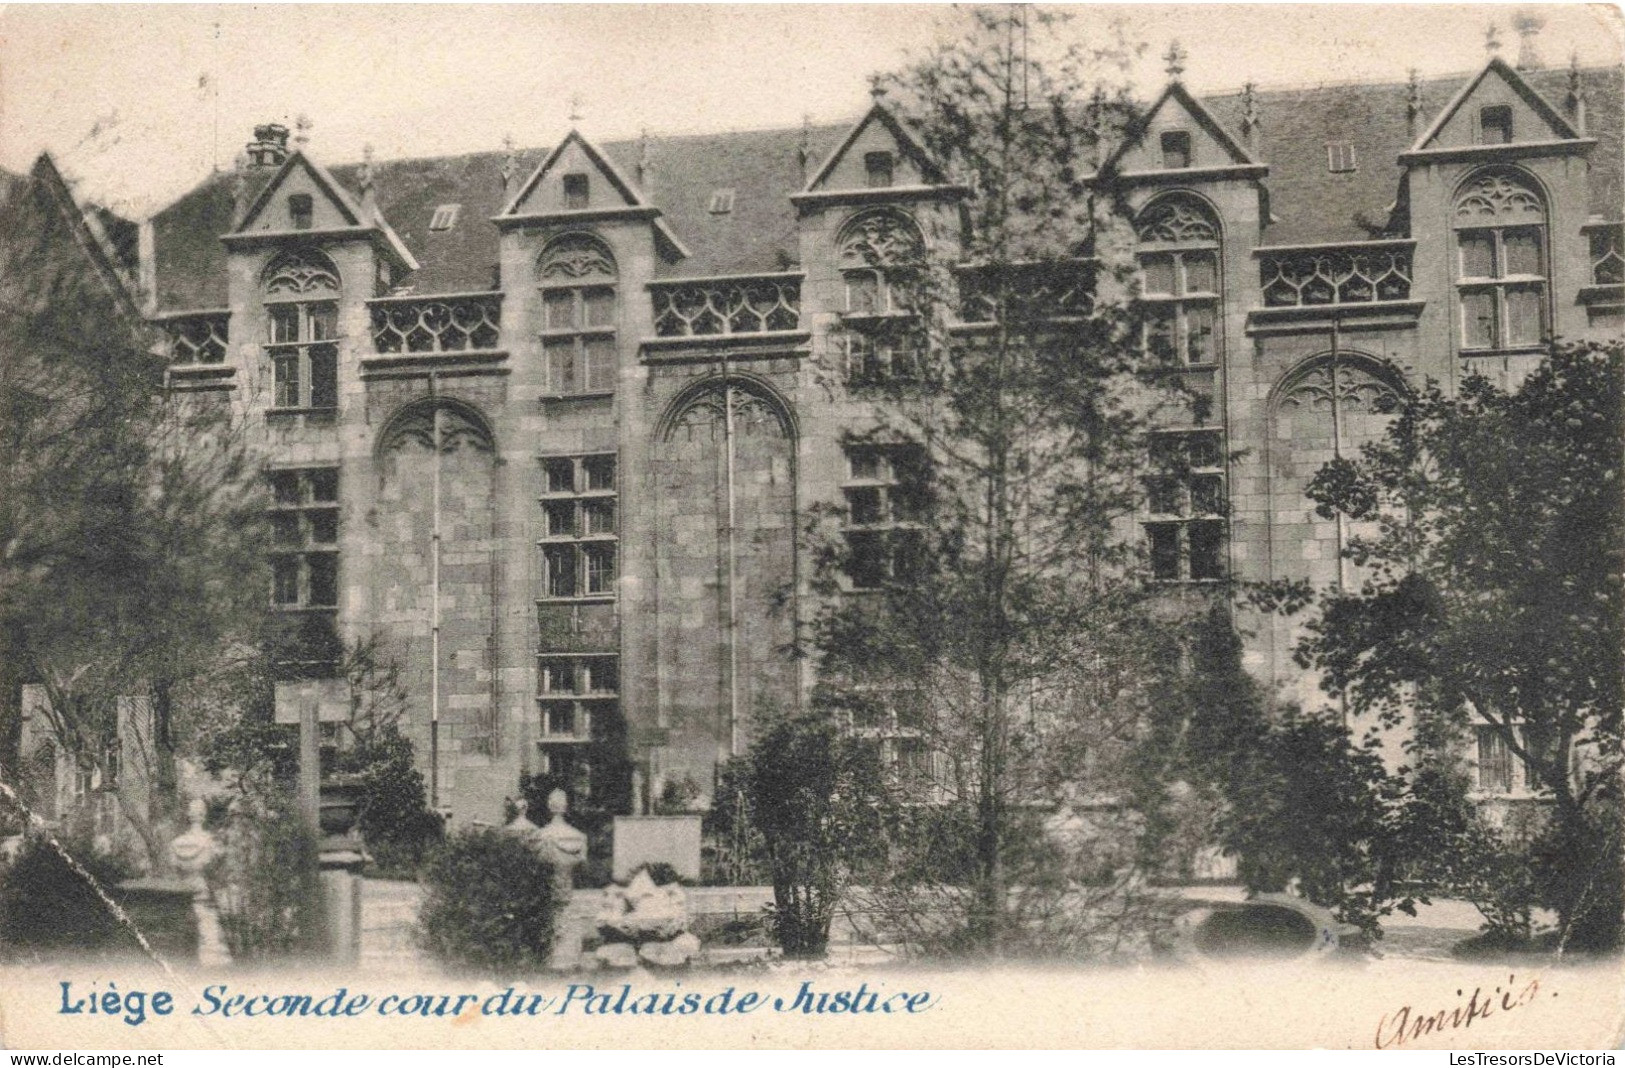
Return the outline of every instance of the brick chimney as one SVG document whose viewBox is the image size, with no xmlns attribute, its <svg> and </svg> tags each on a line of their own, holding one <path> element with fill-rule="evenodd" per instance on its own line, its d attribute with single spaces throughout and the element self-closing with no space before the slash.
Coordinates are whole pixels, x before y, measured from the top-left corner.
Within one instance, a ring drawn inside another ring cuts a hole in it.
<svg viewBox="0 0 1625 1068">
<path fill-rule="evenodd" d="M 279 166 L 287 159 L 288 151 L 289 128 L 276 122 L 254 126 L 254 140 L 246 144 L 246 150 L 251 167 L 272 167 Z"/>
<path fill-rule="evenodd" d="M 1535 40 L 1545 24 L 1545 19 L 1528 12 L 1519 12 L 1511 22 L 1520 40 L 1516 68 L 1521 71 L 1528 71 L 1538 69 L 1541 63 Z"/>
</svg>

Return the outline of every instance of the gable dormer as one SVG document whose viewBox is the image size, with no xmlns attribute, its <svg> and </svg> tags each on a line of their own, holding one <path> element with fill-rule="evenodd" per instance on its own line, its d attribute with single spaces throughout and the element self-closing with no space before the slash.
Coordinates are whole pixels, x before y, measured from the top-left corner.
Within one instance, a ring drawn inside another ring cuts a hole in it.
<svg viewBox="0 0 1625 1068">
<path fill-rule="evenodd" d="M 964 195 L 966 188 L 953 182 L 889 109 L 879 99 L 816 171 L 804 189 L 790 198 L 799 207 L 824 203 L 890 202 Z"/>
<path fill-rule="evenodd" d="M 690 255 L 666 222 L 658 208 L 647 202 L 640 190 L 619 171 L 610 158 L 576 130 L 572 129 L 528 178 L 494 221 L 501 230 L 526 225 L 606 220 L 650 221 L 662 256 L 672 263 Z"/>
<path fill-rule="evenodd" d="M 1497 56 L 1463 87 L 1401 158 L 1403 163 L 1432 159 L 1525 156 L 1588 150 L 1596 141 L 1583 137 L 1570 121 L 1530 86 L 1520 74 Z"/>
<path fill-rule="evenodd" d="M 1179 82 L 1172 81 L 1132 130 L 1124 143 L 1108 160 L 1102 171 L 1117 171 L 1119 179 L 1134 182 L 1189 182 L 1215 179 L 1262 178 L 1268 174 L 1268 167 L 1256 160 L 1238 140 L 1228 132 L 1212 113 Z"/>
<path fill-rule="evenodd" d="M 376 207 L 356 201 L 330 173 L 299 149 L 290 154 L 245 209 L 240 222 L 221 239 L 230 247 L 246 247 L 271 241 L 364 238 L 372 242 L 380 254 L 392 262 L 395 275 L 416 270 L 419 264 Z"/>
</svg>

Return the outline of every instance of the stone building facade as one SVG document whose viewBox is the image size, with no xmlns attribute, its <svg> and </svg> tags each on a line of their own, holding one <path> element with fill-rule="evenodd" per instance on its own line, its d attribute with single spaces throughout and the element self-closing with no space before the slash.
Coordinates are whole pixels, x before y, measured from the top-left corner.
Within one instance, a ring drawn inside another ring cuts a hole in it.
<svg viewBox="0 0 1625 1068">
<path fill-rule="evenodd" d="M 555 148 L 325 168 L 283 127 L 259 128 L 245 168 L 209 180 L 141 225 L 138 274 L 147 313 L 171 338 L 171 387 L 235 405 L 262 430 L 277 502 L 273 605 L 320 633 L 381 634 L 407 669 L 412 738 L 453 820 L 493 820 L 523 772 L 555 775 L 585 801 L 623 810 L 668 788 L 709 795 L 717 761 L 741 750 L 762 710 L 806 700 L 811 669 L 790 655 L 811 580 L 796 534 L 812 508 L 846 502 L 854 537 L 875 539 L 907 508 L 895 456 L 843 448 L 843 432 L 868 418 L 862 398 L 843 383 L 900 359 L 880 327 L 903 308 L 864 253 L 891 240 L 952 241 L 964 188 L 942 174 L 879 100 L 855 126 L 596 143 L 574 130 Z M 1478 371 L 1514 382 L 1553 337 L 1617 336 L 1622 325 L 1620 70 L 1517 70 L 1496 58 L 1470 77 L 1198 97 L 1173 77 L 1116 161 L 1134 209 L 1150 348 L 1213 406 L 1206 421 L 1161 428 L 1149 447 L 1184 451 L 1192 476 L 1177 492 L 1154 495 L 1142 526 L 1156 580 L 1219 597 L 1230 579 L 1352 581 L 1338 550 L 1353 531 L 1315 516 L 1302 490 L 1317 467 L 1382 432 L 1384 395 Z M 1288 622 L 1248 618 L 1247 666 L 1285 698 L 1313 689 L 1291 662 Z M 1487 791 L 1516 789 L 1488 741 L 1480 780 Z"/>
</svg>

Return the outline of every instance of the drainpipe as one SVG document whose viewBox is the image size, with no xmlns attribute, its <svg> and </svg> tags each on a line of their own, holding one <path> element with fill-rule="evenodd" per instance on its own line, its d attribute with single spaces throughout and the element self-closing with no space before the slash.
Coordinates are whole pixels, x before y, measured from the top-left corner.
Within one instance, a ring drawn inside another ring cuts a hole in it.
<svg viewBox="0 0 1625 1068">
<path fill-rule="evenodd" d="M 1333 312 L 1331 338 L 1330 378 L 1332 413 L 1334 459 L 1342 459 L 1341 438 L 1342 426 L 1341 421 L 1338 370 L 1338 363 L 1340 343 L 1340 317 Z M 1339 509 L 1336 514 L 1336 545 L 1339 594 L 1346 593 L 1348 588 L 1344 550 L 1346 542 L 1346 517 Z M 1338 703 L 1342 724 L 1346 727 L 1349 721 L 1348 701 L 1346 693 L 1339 693 Z"/>
<path fill-rule="evenodd" d="M 727 655 L 730 756 L 740 755 L 740 727 L 738 701 L 737 598 L 735 467 L 733 411 L 733 388 L 729 374 L 728 358 L 723 356 L 726 505 L 727 615 Z"/>
<path fill-rule="evenodd" d="M 439 762 L 440 658 L 441 613 L 440 596 L 441 535 L 441 464 L 442 430 L 441 410 L 438 403 L 436 372 L 429 371 L 429 395 L 432 407 L 433 443 L 431 551 L 431 710 L 430 733 L 430 804 L 432 809 L 439 812 Z"/>
</svg>

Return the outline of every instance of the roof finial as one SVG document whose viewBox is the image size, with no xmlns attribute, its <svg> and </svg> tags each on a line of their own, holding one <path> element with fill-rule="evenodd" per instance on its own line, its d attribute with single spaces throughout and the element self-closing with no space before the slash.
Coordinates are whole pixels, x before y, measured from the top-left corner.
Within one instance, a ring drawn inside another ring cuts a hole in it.
<svg viewBox="0 0 1625 1068">
<path fill-rule="evenodd" d="M 370 142 L 363 145 L 363 159 L 357 173 L 357 181 L 361 196 L 362 206 L 372 213 L 376 213 L 374 158 L 374 147 Z"/>
<path fill-rule="evenodd" d="M 869 76 L 870 87 L 869 92 L 874 104 L 881 105 L 888 91 L 884 83 L 884 76 L 878 72 Z"/>
<path fill-rule="evenodd" d="M 1256 150 L 1256 137 L 1259 124 L 1259 116 L 1255 83 L 1250 80 L 1243 86 L 1242 97 L 1243 112 L 1241 123 L 1243 136 L 1250 153 Z"/>
<path fill-rule="evenodd" d="M 1488 55 L 1491 59 L 1498 58 L 1502 44 L 1499 38 L 1499 27 L 1492 21 L 1487 27 L 1485 37 L 1485 48 Z"/>
<path fill-rule="evenodd" d="M 1413 67 L 1408 73 L 1406 114 L 1409 133 L 1411 137 L 1415 138 L 1422 116 L 1421 86 L 1418 69 Z"/>
<path fill-rule="evenodd" d="M 646 177 L 648 170 L 648 159 L 649 141 L 647 127 L 645 126 L 640 128 L 638 147 L 638 154 L 636 166 L 636 179 L 640 187 L 646 185 Z"/>
<path fill-rule="evenodd" d="M 584 98 L 579 92 L 572 95 L 570 99 L 570 110 L 568 120 L 572 125 L 580 123 L 583 118 L 582 110 L 584 103 Z"/>
<path fill-rule="evenodd" d="M 1577 51 L 1571 53 L 1571 59 L 1568 77 L 1568 89 L 1565 101 L 1569 117 L 1577 135 L 1584 137 L 1586 132 L 1586 97 L 1581 78 L 1581 70 Z"/>
<path fill-rule="evenodd" d="M 811 128 L 810 114 L 804 112 L 800 141 L 797 150 L 797 158 L 803 184 L 807 181 L 807 166 L 810 159 Z"/>
<path fill-rule="evenodd" d="M 500 175 L 504 194 L 508 193 L 512 182 L 517 172 L 517 161 L 515 151 L 515 143 L 512 133 L 504 134 L 503 145 L 505 154 L 500 170 Z"/>
<path fill-rule="evenodd" d="M 293 140 L 297 149 L 302 151 L 308 144 L 310 132 L 313 127 L 313 122 L 306 114 L 302 113 L 296 117 L 295 124 L 296 133 Z"/>
<path fill-rule="evenodd" d="M 1165 69 L 1171 82 L 1179 82 L 1185 69 L 1185 63 L 1188 56 L 1178 40 L 1174 39 L 1170 43 L 1168 50 L 1163 57 L 1166 63 Z"/>
</svg>

